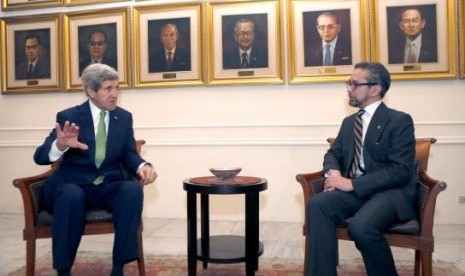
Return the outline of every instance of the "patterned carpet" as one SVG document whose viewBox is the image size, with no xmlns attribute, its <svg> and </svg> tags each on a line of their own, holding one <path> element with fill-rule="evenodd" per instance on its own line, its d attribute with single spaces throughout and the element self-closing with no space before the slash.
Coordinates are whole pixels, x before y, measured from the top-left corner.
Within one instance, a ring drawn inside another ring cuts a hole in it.
<svg viewBox="0 0 465 276">
<path fill-rule="evenodd" d="M 72 271 L 73 276 L 96 276 L 109 275 L 111 268 L 111 256 L 106 253 L 84 252 L 80 251 Z M 187 275 L 187 262 L 185 256 L 163 256 L 145 255 L 146 269 L 146 274 L 150 276 L 183 276 Z M 267 259 L 263 258 L 259 260 L 259 269 L 255 276 L 298 276 L 302 275 L 303 265 L 301 261 L 281 259 Z M 241 276 L 245 275 L 245 263 L 231 264 L 209 264 L 208 269 L 204 270 L 200 261 L 197 265 L 198 276 Z M 464 276 L 465 272 L 461 271 L 451 263 L 433 263 L 433 276 Z M 40 258 L 36 262 L 35 276 L 51 276 L 57 274 L 51 267 L 51 255 L 49 254 Z M 364 267 L 361 261 L 350 264 L 340 264 L 338 276 L 365 276 Z M 398 271 L 400 276 L 408 276 L 413 275 L 413 266 L 411 263 L 405 264 L 397 264 Z M 125 271 L 126 276 L 138 275 L 137 262 L 126 265 Z M 8 276 L 19 276 L 25 275 L 25 269 L 24 267 L 8 274 Z"/>
</svg>

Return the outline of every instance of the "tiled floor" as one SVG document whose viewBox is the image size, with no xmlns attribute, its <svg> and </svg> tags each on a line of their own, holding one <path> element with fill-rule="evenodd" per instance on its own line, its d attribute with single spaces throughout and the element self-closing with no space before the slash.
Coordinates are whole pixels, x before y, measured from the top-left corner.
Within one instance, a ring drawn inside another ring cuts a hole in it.
<svg viewBox="0 0 465 276">
<path fill-rule="evenodd" d="M 186 234 L 186 220 L 164 219 L 144 219 L 144 250 L 146 254 L 180 255 L 185 256 L 187 251 Z M 287 258 L 303 260 L 304 250 L 304 240 L 301 234 L 301 223 L 273 222 L 262 222 L 260 224 L 260 238 L 264 245 L 264 255 L 260 258 Z M 23 217 L 19 215 L 0 214 L 0 275 L 5 275 L 25 264 L 25 243 L 22 239 Z M 465 225 L 435 225 L 436 246 L 433 261 L 455 263 L 461 270 L 465 271 Z M 105 251 L 110 252 L 112 247 L 113 235 L 100 235 L 98 236 L 87 236 L 83 238 L 80 247 L 80 251 L 95 251 L 100 252 Z M 244 231 L 244 223 L 240 221 L 212 221 L 210 228 L 211 234 L 233 234 L 242 235 Z M 349 262 L 354 259 L 359 259 L 360 255 L 351 242 L 340 241 L 340 262 Z M 393 248 L 393 253 L 396 260 L 413 260 L 413 250 Z M 37 256 L 50 253 L 51 248 L 50 239 L 37 241 Z"/>
</svg>

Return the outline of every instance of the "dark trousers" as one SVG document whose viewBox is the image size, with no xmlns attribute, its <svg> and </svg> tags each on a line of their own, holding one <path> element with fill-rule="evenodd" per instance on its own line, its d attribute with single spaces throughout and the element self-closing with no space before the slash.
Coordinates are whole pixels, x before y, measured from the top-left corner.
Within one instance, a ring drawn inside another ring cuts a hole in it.
<svg viewBox="0 0 465 276">
<path fill-rule="evenodd" d="M 115 230 L 115 234 L 113 250 L 113 264 L 123 264 L 138 258 L 137 232 L 140 225 L 141 219 L 143 200 L 143 193 L 141 185 L 134 181 L 119 181 L 117 182 L 104 183 L 97 186 L 91 184 L 79 185 L 68 183 L 64 183 L 55 189 L 53 200 L 49 205 L 53 211 L 52 236 L 53 268 L 58 269 L 70 269 L 73 265 L 84 228 L 85 222 L 85 213 L 88 208 L 100 208 L 105 209 L 112 213 Z"/>
<path fill-rule="evenodd" d="M 398 221 L 397 211 L 387 197 L 381 193 L 374 196 L 367 200 L 363 200 L 357 197 L 354 192 L 344 192 L 338 190 L 329 192 L 323 192 L 313 197 L 309 203 L 309 243 L 308 253 L 309 259 L 307 276 L 337 276 L 337 244 L 336 227 L 346 218 L 354 216 L 348 227 L 349 234 L 354 241 L 357 248 L 362 255 L 368 275 L 379 276 L 383 275 L 392 276 L 397 274 L 391 250 L 383 234 L 392 224 Z"/>
</svg>

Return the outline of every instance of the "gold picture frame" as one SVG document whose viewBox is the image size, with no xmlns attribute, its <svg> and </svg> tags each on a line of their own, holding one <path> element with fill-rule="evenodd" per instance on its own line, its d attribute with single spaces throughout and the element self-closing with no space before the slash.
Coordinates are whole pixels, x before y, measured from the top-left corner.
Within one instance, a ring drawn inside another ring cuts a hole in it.
<svg viewBox="0 0 465 276">
<path fill-rule="evenodd" d="M 63 0 L 33 0 L 35 1 L 27 0 L 1 0 L 2 5 L 1 7 L 3 11 L 18 10 L 26 9 L 30 9 L 47 8 L 61 6 L 63 5 Z"/>
<path fill-rule="evenodd" d="M 246 84 L 284 84 L 282 29 L 282 7 L 279 0 L 269 1 L 224 1 L 207 3 L 207 47 L 208 51 L 207 80 L 207 85 Z M 253 44 L 251 52 L 246 53 L 243 68 L 240 52 L 235 42 L 249 44 Z M 236 25 L 246 29 L 236 31 Z"/>
<path fill-rule="evenodd" d="M 98 4 L 109 3 L 120 2 L 129 1 L 127 0 L 61 0 L 63 1 L 65 6 L 72 6 L 81 5 Z"/>
<path fill-rule="evenodd" d="M 394 80 L 435 79 L 448 79 L 457 77 L 456 66 L 456 13 L 454 0 L 434 0 L 420 3 L 414 0 L 379 0 L 372 3 L 372 9 L 373 54 L 373 59 L 386 65 Z M 407 61 L 407 37 L 404 33 L 411 37 L 421 38 L 420 50 L 415 46 L 415 53 L 411 61 Z M 407 31 L 407 25 L 417 21 L 418 28 Z M 415 29 L 422 30 L 420 37 Z M 404 13 L 406 9 L 408 13 Z"/>
<path fill-rule="evenodd" d="M 338 82 L 347 80 L 353 70 L 353 65 L 359 61 L 368 60 L 370 56 L 368 38 L 368 8 L 365 1 L 357 0 L 347 1 L 291 0 L 288 2 L 289 20 L 288 28 L 289 38 L 289 57 L 289 83 L 307 83 Z M 323 49 L 327 42 L 333 47 L 332 57 L 325 65 L 324 60 L 325 53 Z M 318 30 L 318 21 L 321 25 L 325 30 Z M 331 31 L 325 24 L 335 28 Z"/>
<path fill-rule="evenodd" d="M 3 18 L 1 21 L 1 62 L 2 66 L 1 73 L 1 90 L 3 94 L 45 92 L 55 92 L 60 90 L 62 77 L 61 72 L 61 63 L 59 62 L 61 55 L 61 39 L 58 37 L 61 32 L 61 18 L 59 14 L 46 14 L 48 15 L 28 16 L 9 18 Z"/>
<path fill-rule="evenodd" d="M 82 89 L 80 78 L 82 70 L 89 64 L 93 62 L 98 62 L 107 64 L 114 68 L 118 71 L 119 81 L 120 88 L 128 88 L 130 83 L 130 66 L 129 29 L 128 25 L 129 19 L 129 8 L 113 8 L 113 9 L 82 11 L 70 13 L 64 15 L 64 34 L 65 48 L 63 61 L 65 59 L 65 91 L 78 91 Z M 91 62 L 91 56 L 99 59 Z M 98 41 L 94 41 L 96 36 Z"/>
<path fill-rule="evenodd" d="M 460 31 L 459 35 L 460 39 L 460 56 L 459 54 L 460 60 L 460 78 L 465 78 L 465 0 L 460 0 L 459 3 L 459 15 L 460 25 L 459 29 Z"/>
<path fill-rule="evenodd" d="M 195 86 L 204 84 L 202 73 L 203 66 L 202 62 L 204 54 L 202 40 L 203 34 L 202 30 L 203 6 L 200 2 L 191 4 L 183 4 L 148 6 L 135 7 L 134 10 L 134 74 L 134 87 L 138 88 L 184 86 Z M 172 47 L 174 43 L 175 49 L 172 54 L 167 47 Z M 168 59 L 168 53 L 173 56 Z"/>
</svg>

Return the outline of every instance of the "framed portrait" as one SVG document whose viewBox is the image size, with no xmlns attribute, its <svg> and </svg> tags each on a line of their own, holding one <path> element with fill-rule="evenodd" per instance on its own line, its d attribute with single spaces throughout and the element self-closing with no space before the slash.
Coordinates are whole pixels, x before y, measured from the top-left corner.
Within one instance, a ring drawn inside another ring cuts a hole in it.
<svg viewBox="0 0 465 276">
<path fill-rule="evenodd" d="M 65 48 L 64 57 L 65 63 L 65 85 L 67 91 L 74 91 L 82 89 L 80 78 L 83 70 L 91 63 L 104 63 L 116 69 L 118 73 L 120 88 L 128 88 L 130 83 L 129 48 L 128 8 L 117 8 L 113 9 L 99 10 L 70 13 L 64 15 L 65 28 L 64 32 Z"/>
<path fill-rule="evenodd" d="M 29 9 L 46 8 L 60 6 L 64 5 L 63 4 L 63 0 L 1 0 L 2 4 L 2 10 L 6 11 L 11 10 Z"/>
<path fill-rule="evenodd" d="M 207 7 L 207 44 L 208 54 L 207 85 L 236 84 L 257 84 L 261 83 L 280 84 L 284 82 L 283 78 L 282 33 L 281 6 L 279 1 L 230 1 L 226 2 L 210 2 Z"/>
<path fill-rule="evenodd" d="M 459 8 L 460 28 L 459 27 L 460 33 L 459 35 L 460 39 L 460 76 L 461 78 L 465 78 L 465 0 L 460 0 L 459 4 Z"/>
<path fill-rule="evenodd" d="M 386 65 L 393 79 L 401 80 L 420 79 L 440 79 L 456 77 L 456 23 L 455 0 L 427 0 L 420 2 L 413 0 L 380 0 L 374 2 L 373 7 L 373 44 L 374 59 Z"/>
<path fill-rule="evenodd" d="M 332 82 L 345 81 L 352 72 L 354 64 L 363 60 L 368 60 L 370 55 L 368 39 L 368 13 L 368 8 L 365 1 L 358 0 L 346 1 L 296 0 L 288 1 L 289 21 L 288 27 L 289 41 L 289 83 L 321 82 Z"/>
<path fill-rule="evenodd" d="M 118 2 L 129 1 L 127 0 L 62 0 L 64 1 L 64 5 L 69 6 L 79 5 L 94 4 L 109 3 Z"/>
<path fill-rule="evenodd" d="M 194 85 L 203 85 L 202 70 L 203 65 L 202 62 L 203 53 L 202 48 L 202 4 L 197 3 L 195 4 L 184 4 L 153 6 L 147 6 L 134 8 L 134 27 L 135 25 L 134 38 L 135 43 L 134 58 L 135 88 L 156 87 L 162 87 Z"/>
<path fill-rule="evenodd" d="M 49 14 L 47 15 L 18 17 L 12 18 L 4 18 L 1 22 L 1 29 L 2 41 L 1 45 L 2 61 L 2 76 L 1 89 L 4 94 L 15 93 L 44 92 L 57 92 L 61 87 L 61 69 L 59 59 L 61 55 L 61 49 L 60 40 L 58 35 L 61 31 L 60 26 L 60 14 Z"/>
</svg>

